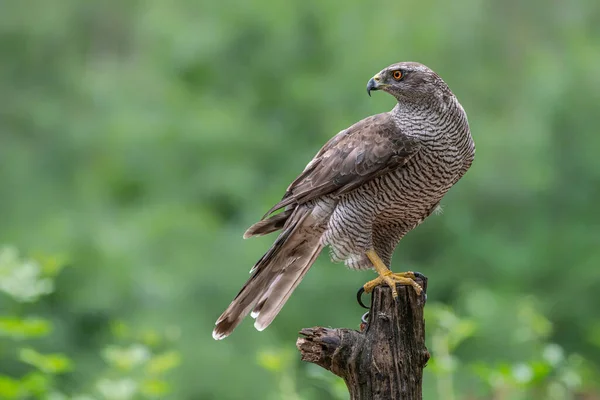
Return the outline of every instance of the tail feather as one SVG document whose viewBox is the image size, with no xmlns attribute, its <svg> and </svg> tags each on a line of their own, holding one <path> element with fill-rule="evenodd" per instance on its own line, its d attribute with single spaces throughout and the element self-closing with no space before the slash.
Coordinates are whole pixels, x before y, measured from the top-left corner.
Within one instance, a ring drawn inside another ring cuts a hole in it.
<svg viewBox="0 0 600 400">
<path fill-rule="evenodd" d="M 213 337 L 218 340 L 228 336 L 248 313 L 253 309 L 252 316 L 258 318 L 254 326 L 260 330 L 266 328 L 273 320 L 316 259 L 322 248 L 320 241 L 321 230 L 314 228 L 314 218 L 310 215 L 311 210 L 302 206 L 290 211 L 286 218 L 284 229 L 268 252 L 260 259 L 252 269 L 250 277 L 236 297 L 217 321 L 213 333 Z"/>
<path fill-rule="evenodd" d="M 244 234 L 244 239 L 246 239 L 255 236 L 260 236 L 268 234 L 276 231 L 282 229 L 294 210 L 293 209 L 289 209 L 268 218 L 260 221 L 251 226 Z"/>
<path fill-rule="evenodd" d="M 259 303 L 260 307 L 255 307 L 253 312 L 256 316 L 256 320 L 254 325 L 257 330 L 261 331 L 271 324 L 302 279 L 315 261 L 323 246 L 317 245 L 309 256 L 300 262 L 293 263 L 286 269 L 285 274 L 280 275 L 280 279 L 274 281 L 272 285 L 273 289 L 263 295 Z"/>
</svg>

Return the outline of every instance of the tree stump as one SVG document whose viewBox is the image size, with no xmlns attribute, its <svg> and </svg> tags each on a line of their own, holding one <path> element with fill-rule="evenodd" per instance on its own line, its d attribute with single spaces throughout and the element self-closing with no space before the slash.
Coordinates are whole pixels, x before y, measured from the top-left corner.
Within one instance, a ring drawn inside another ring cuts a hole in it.
<svg viewBox="0 0 600 400">
<path fill-rule="evenodd" d="M 314 363 L 343 378 L 348 388 L 351 400 L 422 400 L 422 383 L 423 369 L 430 357 L 425 344 L 425 326 L 423 312 L 426 296 L 427 278 L 415 279 L 425 289 L 419 297 L 412 287 L 398 286 L 398 300 L 394 301 L 389 287 L 385 286 L 376 287 L 373 292 L 368 322 L 361 324 L 361 331 L 342 328 L 331 329 L 322 327 L 306 328 L 299 331 L 303 337 L 298 339 L 296 344 L 301 354 L 302 360 Z"/>
</svg>

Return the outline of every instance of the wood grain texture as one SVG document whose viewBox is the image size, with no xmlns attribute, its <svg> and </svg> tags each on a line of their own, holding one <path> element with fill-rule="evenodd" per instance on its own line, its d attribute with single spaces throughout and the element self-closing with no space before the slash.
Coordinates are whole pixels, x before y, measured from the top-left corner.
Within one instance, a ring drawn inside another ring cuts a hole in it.
<svg viewBox="0 0 600 400">
<path fill-rule="evenodd" d="M 340 328 L 332 329 L 320 327 L 302 329 L 299 333 L 303 336 L 296 341 L 303 360 L 314 363 L 343 378 L 347 385 L 352 400 L 415 400 L 422 399 L 422 385 L 423 369 L 430 357 L 425 344 L 425 325 L 423 313 L 426 295 L 417 296 L 411 287 L 398 287 L 398 301 L 393 300 L 390 287 L 380 287 L 374 288 L 368 322 L 362 326 L 362 331 Z M 417 281 L 426 290 L 426 279 Z"/>
</svg>

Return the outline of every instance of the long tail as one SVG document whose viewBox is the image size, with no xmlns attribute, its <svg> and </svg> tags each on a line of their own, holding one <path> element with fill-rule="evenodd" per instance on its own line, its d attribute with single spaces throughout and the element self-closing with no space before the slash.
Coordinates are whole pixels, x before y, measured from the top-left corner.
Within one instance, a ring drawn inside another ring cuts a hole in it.
<svg viewBox="0 0 600 400">
<path fill-rule="evenodd" d="M 316 224 L 315 218 L 311 216 L 311 210 L 304 206 L 300 206 L 293 210 L 285 211 L 286 215 L 277 218 L 273 217 L 272 224 L 266 224 L 268 220 L 257 223 L 247 231 L 245 237 L 263 234 L 283 226 L 283 230 L 270 249 L 255 265 L 251 271 L 251 276 L 229 306 L 219 318 L 213 331 L 213 338 L 219 340 L 228 336 L 252 309 L 252 317 L 256 319 L 254 326 L 257 330 L 261 331 L 267 327 L 274 319 L 316 259 L 322 249 L 320 238 L 322 231 Z"/>
</svg>

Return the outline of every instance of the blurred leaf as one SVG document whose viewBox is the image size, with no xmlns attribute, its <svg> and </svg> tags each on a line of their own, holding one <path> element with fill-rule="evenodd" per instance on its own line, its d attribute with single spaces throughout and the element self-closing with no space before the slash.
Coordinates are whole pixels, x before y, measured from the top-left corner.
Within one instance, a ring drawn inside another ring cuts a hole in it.
<svg viewBox="0 0 600 400">
<path fill-rule="evenodd" d="M 39 398 L 43 398 L 47 396 L 50 389 L 51 381 L 50 377 L 38 371 L 27 374 L 21 381 L 22 387 L 29 393 Z M 43 370 L 41 371 L 53 374 L 56 373 L 60 373 L 60 371 L 51 371 Z"/>
<path fill-rule="evenodd" d="M 546 345 L 543 349 L 542 356 L 543 358 L 550 366 L 555 367 L 559 365 L 560 363 L 564 361 L 565 357 L 564 350 L 560 346 L 556 344 L 551 343 Z"/>
<path fill-rule="evenodd" d="M 71 370 L 72 366 L 71 361 L 65 356 L 61 354 L 50 354 L 44 355 L 31 348 L 22 348 L 19 352 L 19 358 L 20 360 L 37 368 L 43 372 L 51 374 L 60 374 Z M 32 375 L 32 379 L 40 379 L 41 375 Z"/>
<path fill-rule="evenodd" d="M 308 376 L 316 380 L 321 383 L 328 392 L 336 399 L 345 400 L 348 396 L 348 390 L 346 385 L 343 379 L 316 365 L 309 362 L 306 366 Z"/>
<path fill-rule="evenodd" d="M 22 392 L 19 381 L 12 378 L 6 376 L 0 375 L 0 398 L 9 400 L 12 399 L 16 399 L 21 397 L 20 394 Z"/>
<path fill-rule="evenodd" d="M 544 381 L 549 376 L 552 371 L 552 366 L 545 362 L 531 362 L 530 366 L 533 372 L 533 381 L 539 383 Z"/>
<path fill-rule="evenodd" d="M 101 379 L 96 385 L 96 387 L 105 400 L 126 400 L 133 399 L 138 391 L 138 385 L 132 378 L 124 378 L 122 379 Z"/>
<path fill-rule="evenodd" d="M 155 375 L 160 375 L 165 373 L 169 371 L 178 366 L 181 362 L 181 357 L 179 353 L 175 351 L 169 351 L 162 354 L 157 355 L 152 357 L 146 366 L 146 370 L 148 374 Z"/>
<path fill-rule="evenodd" d="M 41 296 L 52 292 L 54 289 L 52 280 L 42 277 L 40 265 L 34 261 L 24 261 L 19 259 L 18 251 L 11 247 L 0 248 L 0 291 L 3 291 L 18 301 L 23 302 L 31 302 L 35 301 Z"/>
<path fill-rule="evenodd" d="M 74 400 L 74 398 L 70 398 L 66 395 L 62 393 L 58 392 L 53 392 L 48 395 L 46 400 Z"/>
<path fill-rule="evenodd" d="M 552 325 L 550 321 L 537 310 L 532 297 L 522 300 L 519 309 L 518 317 L 522 324 L 519 324 L 520 328 L 517 332 L 517 337 L 521 340 L 525 341 L 530 340 L 534 340 L 538 338 L 545 338 L 549 336 L 552 331 Z"/>
<path fill-rule="evenodd" d="M 50 255 L 46 254 L 34 254 L 34 258 L 38 261 L 41 267 L 42 274 L 45 276 L 56 277 L 62 270 L 67 264 L 68 257 L 54 254 Z"/>
<path fill-rule="evenodd" d="M 112 334 L 118 339 L 125 339 L 130 337 L 131 333 L 131 331 L 129 327 L 124 321 L 118 320 L 116 321 L 112 321 L 110 325 L 111 331 Z"/>
<path fill-rule="evenodd" d="M 471 320 L 463 319 L 455 324 L 448 334 L 448 343 L 450 351 L 452 351 L 465 340 L 472 336 L 476 332 L 477 326 L 475 322 Z"/>
<path fill-rule="evenodd" d="M 284 357 L 282 353 L 271 349 L 267 349 L 257 352 L 257 361 L 259 365 L 269 371 L 274 372 L 280 372 L 283 367 L 285 362 Z"/>
<path fill-rule="evenodd" d="M 525 385 L 532 381 L 534 377 L 534 372 L 531 366 L 524 363 L 520 363 L 512 367 L 512 376 L 515 381 L 518 385 Z"/>
<path fill-rule="evenodd" d="M 586 337 L 588 342 L 599 348 L 600 348 L 600 321 L 596 320 L 589 324 L 588 328 L 587 329 L 587 335 Z"/>
<path fill-rule="evenodd" d="M 138 366 L 146 363 L 151 357 L 151 352 L 147 347 L 141 344 L 133 344 L 128 347 L 110 346 L 106 347 L 103 352 L 104 359 L 111 365 L 118 369 L 125 371 L 129 371 Z"/>
<path fill-rule="evenodd" d="M 19 339 L 32 338 L 44 336 L 51 332 L 52 326 L 49 321 L 37 318 L 30 318 L 22 319 L 14 317 L 0 317 L 0 336 L 9 337 L 15 339 Z"/>
<path fill-rule="evenodd" d="M 141 342 L 145 344 L 146 346 L 150 347 L 154 347 L 158 346 L 161 342 L 161 336 L 157 332 L 153 330 L 147 329 L 142 332 L 140 336 Z"/>
<path fill-rule="evenodd" d="M 169 392 L 170 388 L 168 383 L 162 380 L 156 379 L 150 379 L 142 381 L 140 389 L 141 393 L 149 397 L 154 398 L 161 398 Z"/>
</svg>

